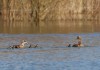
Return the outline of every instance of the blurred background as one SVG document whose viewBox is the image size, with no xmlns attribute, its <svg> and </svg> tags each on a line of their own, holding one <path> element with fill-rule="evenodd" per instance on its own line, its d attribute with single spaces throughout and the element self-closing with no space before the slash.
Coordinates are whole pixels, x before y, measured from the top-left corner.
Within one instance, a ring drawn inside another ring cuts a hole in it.
<svg viewBox="0 0 100 70">
<path fill-rule="evenodd" d="M 100 0 L 0 0 L 0 33 L 15 34 L 25 33 L 26 34 L 31 34 L 36 33 L 34 34 L 41 33 L 39 34 L 44 33 L 87 33 L 100 32 L 100 22 L 99 24 L 100 16 Z"/>
</svg>

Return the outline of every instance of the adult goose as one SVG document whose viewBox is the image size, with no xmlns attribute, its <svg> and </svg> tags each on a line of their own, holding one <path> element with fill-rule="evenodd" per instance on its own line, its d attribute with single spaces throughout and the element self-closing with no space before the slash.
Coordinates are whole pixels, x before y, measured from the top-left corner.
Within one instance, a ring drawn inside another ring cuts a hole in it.
<svg viewBox="0 0 100 70">
<path fill-rule="evenodd" d="M 77 44 L 73 44 L 72 47 L 83 47 L 84 45 L 82 43 L 82 37 L 81 36 L 77 36 L 77 38 L 75 38 L 79 41 L 78 42 Z"/>
<path fill-rule="evenodd" d="M 11 49 L 16 48 L 24 48 L 26 43 L 27 45 L 28 43 L 24 40 L 20 43 L 22 44 L 10 46 L 10 48 L 13 48 Z"/>
</svg>

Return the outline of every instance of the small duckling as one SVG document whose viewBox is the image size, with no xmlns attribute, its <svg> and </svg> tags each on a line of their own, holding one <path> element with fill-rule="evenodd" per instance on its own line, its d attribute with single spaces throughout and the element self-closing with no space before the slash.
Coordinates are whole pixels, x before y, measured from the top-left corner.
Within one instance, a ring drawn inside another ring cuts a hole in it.
<svg viewBox="0 0 100 70">
<path fill-rule="evenodd" d="M 32 47 L 31 43 L 29 47 L 30 48 L 37 48 L 38 46 L 38 44 L 37 44 L 33 47 Z"/>
<path fill-rule="evenodd" d="M 30 48 L 32 47 L 30 43 L 29 49 Z"/>
<path fill-rule="evenodd" d="M 69 44 L 68 47 L 71 47 L 71 44 Z"/>
<path fill-rule="evenodd" d="M 37 44 L 33 47 L 36 48 L 38 47 L 38 44 Z"/>
</svg>

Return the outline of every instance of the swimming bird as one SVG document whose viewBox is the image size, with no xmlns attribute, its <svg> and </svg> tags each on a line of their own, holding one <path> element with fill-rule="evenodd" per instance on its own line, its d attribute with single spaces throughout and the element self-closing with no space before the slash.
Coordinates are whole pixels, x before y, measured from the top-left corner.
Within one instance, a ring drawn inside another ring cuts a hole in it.
<svg viewBox="0 0 100 70">
<path fill-rule="evenodd" d="M 34 45 L 34 47 L 32 47 L 31 43 L 29 47 L 30 48 L 37 48 L 38 46 L 38 44 Z"/>
<path fill-rule="evenodd" d="M 68 47 L 71 47 L 71 44 L 68 44 Z"/>
<path fill-rule="evenodd" d="M 24 40 L 20 43 L 22 44 L 10 46 L 10 48 L 13 48 L 11 49 L 16 48 L 24 48 L 26 43 L 27 45 L 28 43 Z"/>
<path fill-rule="evenodd" d="M 82 37 L 81 36 L 77 36 L 77 38 L 75 38 L 79 41 L 78 42 L 77 44 L 73 44 L 72 48 L 73 47 L 83 47 L 84 45 L 82 43 Z"/>
</svg>

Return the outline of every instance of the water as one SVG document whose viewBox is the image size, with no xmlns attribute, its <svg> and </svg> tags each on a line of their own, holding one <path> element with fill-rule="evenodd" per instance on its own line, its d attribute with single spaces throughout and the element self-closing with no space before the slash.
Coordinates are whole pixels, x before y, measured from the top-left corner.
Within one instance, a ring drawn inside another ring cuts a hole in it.
<svg viewBox="0 0 100 70">
<path fill-rule="evenodd" d="M 92 48 L 90 47 L 86 47 L 84 48 L 70 48 L 62 49 L 64 48 L 48 49 L 29 49 L 13 50 L 8 50 L 0 51 L 0 69 L 5 70 L 85 70 L 85 69 L 89 70 L 93 69 L 91 70 L 100 70 L 100 50 L 99 52 L 100 47 L 95 47 L 97 48 L 93 47 Z"/>
<path fill-rule="evenodd" d="M 100 70 L 100 38 L 100 33 L 96 33 L 80 34 L 70 33 L 72 34 L 0 34 L 0 69 L 5 70 L 86 70 L 84 69 L 91 70 Z M 26 48 L 22 49 L 8 49 L 6 48 L 10 46 L 8 45 L 19 44 L 22 39 L 29 41 L 27 42 L 33 45 L 35 44 L 39 44 L 38 47 L 39 48 L 28 48 L 27 49 L 28 45 L 25 45 Z M 78 35 L 82 36 L 83 40 L 83 43 L 87 45 L 87 46 L 79 48 L 69 47 L 67 47 L 65 46 L 69 43 L 73 43 L 75 40 L 77 35 Z"/>
<path fill-rule="evenodd" d="M 99 21 L 51 21 L 45 22 L 41 21 L 40 23 L 21 22 L 17 22 L 11 23 L 10 24 L 5 22 L 0 24 L 0 70 L 87 70 L 100 70 L 100 32 L 100 25 Z M 82 42 L 87 46 L 78 48 L 70 47 L 66 47 L 69 43 L 71 44 L 75 43 L 76 39 L 76 35 L 77 37 L 79 35 L 83 37 Z M 17 44 L 19 44 L 22 40 L 26 40 L 29 44 L 25 45 L 25 48 L 23 49 L 6 49 L 10 46 Z M 30 43 L 33 46 L 37 44 L 38 44 L 38 48 L 28 48 L 29 46 Z"/>
<path fill-rule="evenodd" d="M 10 23 L 5 22 L 1 22 L 0 29 L 0 33 L 14 34 L 18 34 L 22 33 L 27 34 L 34 34 L 32 33 L 39 34 L 49 34 L 54 33 L 52 34 L 56 33 L 60 34 L 59 33 L 61 34 L 72 33 L 89 33 L 100 32 L 100 25 L 99 21 L 92 20 L 90 21 L 83 21 L 85 20 L 81 21 L 75 20 L 77 21 L 40 21 L 39 23 L 29 22 L 21 22 L 17 21 Z"/>
</svg>

